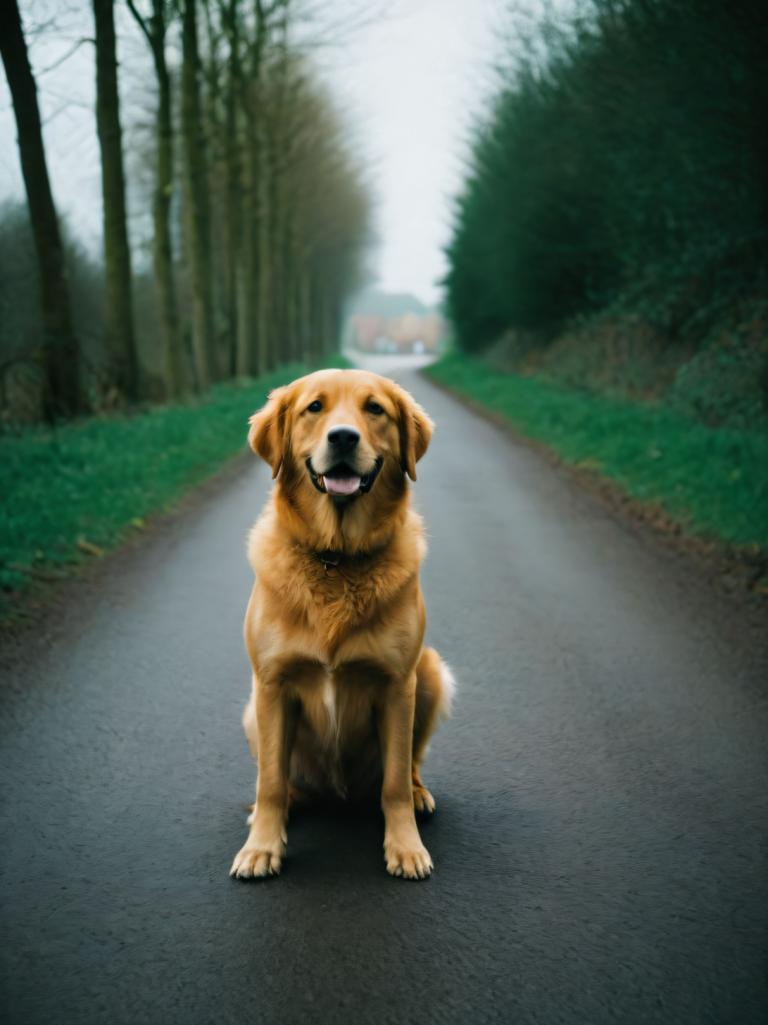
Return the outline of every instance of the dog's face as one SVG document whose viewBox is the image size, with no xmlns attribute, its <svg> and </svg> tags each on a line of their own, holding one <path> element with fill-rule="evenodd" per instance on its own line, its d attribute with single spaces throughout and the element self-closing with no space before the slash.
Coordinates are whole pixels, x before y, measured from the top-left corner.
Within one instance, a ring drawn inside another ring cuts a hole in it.
<svg viewBox="0 0 768 1025">
<path fill-rule="evenodd" d="M 370 372 L 354 370 L 325 370 L 306 376 L 272 392 L 266 405 L 252 417 L 249 439 L 252 448 L 271 465 L 274 478 L 281 471 L 299 486 L 304 484 L 333 502 L 342 505 L 374 491 L 380 478 L 391 482 L 407 473 L 415 481 L 415 464 L 426 451 L 433 428 L 431 421 L 410 395 L 392 381 Z"/>
</svg>

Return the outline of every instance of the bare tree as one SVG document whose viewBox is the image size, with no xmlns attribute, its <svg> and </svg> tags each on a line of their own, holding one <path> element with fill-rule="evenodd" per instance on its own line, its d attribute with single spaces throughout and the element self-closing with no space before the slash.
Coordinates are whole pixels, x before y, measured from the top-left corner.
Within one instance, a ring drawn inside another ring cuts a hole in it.
<svg viewBox="0 0 768 1025">
<path fill-rule="evenodd" d="M 236 297 L 233 293 L 231 221 L 228 209 L 230 202 L 230 155 L 237 150 L 238 124 L 232 119 L 230 108 L 237 110 L 236 98 L 230 100 L 229 75 L 231 35 L 229 28 L 228 8 L 231 0 L 202 0 L 205 28 L 201 60 L 202 72 L 204 119 L 207 131 L 210 208 L 213 319 L 217 368 L 221 376 L 231 376 L 235 373 L 234 350 L 236 315 Z"/>
<path fill-rule="evenodd" d="M 260 276 L 262 269 L 259 264 L 262 190 L 263 184 L 261 169 L 262 162 L 260 110 L 261 104 L 260 92 L 262 63 L 266 40 L 268 15 L 260 0 L 255 1 L 255 26 L 246 44 L 246 82 L 240 94 L 244 127 L 244 226 L 241 242 L 241 279 L 243 283 L 243 308 L 239 323 L 241 334 L 238 340 L 238 354 L 239 372 L 257 375 L 264 370 L 261 358 L 261 344 L 263 337 L 260 327 Z"/>
<path fill-rule="evenodd" d="M 349 265 L 360 260 L 358 221 L 368 216 L 360 210 L 358 179 L 342 148 L 342 126 L 311 72 L 305 44 L 297 47 L 293 40 L 293 21 L 304 20 L 304 7 L 288 0 L 202 0 L 206 17 L 205 94 L 206 127 L 211 141 L 209 175 L 212 220 L 211 244 L 217 253 L 218 289 L 222 297 L 223 322 L 229 327 L 229 372 L 257 376 L 284 360 L 316 355 L 322 338 L 332 337 L 340 315 L 341 296 L 350 286 Z M 342 197 L 339 208 L 317 228 L 326 199 L 325 190 Z M 329 243 L 339 235 L 344 243 L 337 249 Z M 322 314 L 326 329 L 311 322 Z M 325 283 L 335 294 L 326 296 Z M 321 265 L 331 259 L 334 268 Z"/>
<path fill-rule="evenodd" d="M 152 55 L 158 90 L 155 133 L 156 153 L 156 171 L 153 198 L 153 262 L 160 309 L 165 356 L 165 376 L 167 392 L 170 397 L 179 396 L 184 389 L 183 356 L 173 262 L 173 250 L 170 217 L 174 186 L 174 159 L 171 79 L 166 58 L 166 41 L 169 7 L 167 0 L 151 0 L 151 13 L 147 16 L 142 15 L 133 0 L 127 0 L 128 6 L 147 42 Z"/>
<path fill-rule="evenodd" d="M 36 250 L 43 324 L 43 339 L 36 360 L 41 367 L 43 380 L 43 413 L 50 422 L 62 416 L 71 416 L 84 411 L 86 405 L 79 378 L 79 350 L 73 327 L 61 236 L 47 170 L 35 81 L 29 61 L 17 0 L 5 0 L 0 5 L 0 50 L 12 97 L 17 127 L 20 156 Z"/>
<path fill-rule="evenodd" d="M 276 201 L 280 208 L 272 249 L 277 255 L 282 280 L 278 292 L 281 309 L 276 313 L 292 341 L 292 353 L 311 363 L 331 351 L 339 342 L 343 301 L 358 284 L 363 251 L 368 241 L 369 197 L 361 176 L 344 143 L 344 126 L 330 100 L 309 72 L 305 61 L 295 55 L 286 62 L 277 83 L 279 116 L 271 120 L 278 152 Z"/>
<path fill-rule="evenodd" d="M 133 322 L 130 248 L 127 231 L 125 189 L 118 87 L 113 0 L 92 0 L 95 22 L 97 100 L 96 105 L 97 126 L 101 155 L 105 273 L 105 340 L 109 383 L 124 398 L 134 402 L 139 396 L 139 374 Z"/>
<path fill-rule="evenodd" d="M 185 230 L 191 270 L 193 343 L 198 388 L 204 391 L 216 373 L 213 329 L 212 286 L 210 264 L 210 219 L 208 193 L 207 159 L 199 81 L 200 63 L 196 9 L 196 0 L 183 0 L 182 13 L 182 130 L 185 158 L 184 174 Z"/>
<path fill-rule="evenodd" d="M 219 0 L 219 13 L 226 37 L 228 48 L 224 87 L 224 158 L 226 189 L 225 204 L 225 272 L 224 305 L 229 334 L 229 374 L 234 375 L 240 371 L 237 355 L 237 346 L 240 300 L 238 285 L 238 273 L 241 267 L 242 211 L 241 187 L 242 162 L 239 144 L 240 128 L 240 108 L 238 96 L 243 84 L 241 60 L 241 39 L 239 9 L 239 0 Z"/>
</svg>

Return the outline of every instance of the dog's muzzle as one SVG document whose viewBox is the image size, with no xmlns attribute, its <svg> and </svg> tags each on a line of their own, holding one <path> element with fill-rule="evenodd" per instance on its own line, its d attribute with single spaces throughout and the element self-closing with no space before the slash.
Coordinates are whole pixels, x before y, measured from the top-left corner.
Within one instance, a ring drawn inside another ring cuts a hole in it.
<svg viewBox="0 0 768 1025">
<path fill-rule="evenodd" d="M 369 492 L 383 464 L 383 459 L 378 456 L 373 467 L 366 475 L 361 475 L 344 463 L 340 463 L 330 468 L 322 474 L 316 472 L 312 465 L 310 457 L 306 461 L 307 469 L 313 484 L 318 491 L 328 495 L 333 498 L 350 498 Z"/>
</svg>

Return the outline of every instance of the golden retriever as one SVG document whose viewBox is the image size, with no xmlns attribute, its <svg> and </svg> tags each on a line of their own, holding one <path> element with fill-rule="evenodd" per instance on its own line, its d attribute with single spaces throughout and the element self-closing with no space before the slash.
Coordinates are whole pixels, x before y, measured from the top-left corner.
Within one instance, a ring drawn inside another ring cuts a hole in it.
<svg viewBox="0 0 768 1025">
<path fill-rule="evenodd" d="M 254 451 L 270 464 L 276 483 L 267 504 L 249 537 L 249 559 L 256 577 L 245 620 L 245 640 L 253 671 L 252 693 L 243 716 L 244 730 L 259 772 L 247 841 L 234 859 L 230 874 L 239 878 L 262 877 L 279 873 L 287 840 L 286 828 L 290 804 L 312 794 L 358 799 L 379 791 L 385 823 L 384 853 L 389 874 L 423 880 L 434 866 L 419 834 L 414 811 L 431 814 L 436 803 L 419 776 L 426 745 L 441 715 L 448 714 L 454 685 L 449 669 L 433 649 L 423 647 L 425 611 L 418 570 L 426 551 L 422 521 L 410 506 L 408 477 L 416 480 L 416 462 L 426 453 L 434 424 L 402 387 L 379 375 L 359 370 L 323 370 L 272 391 L 266 405 L 251 418 L 249 440 Z"/>
</svg>

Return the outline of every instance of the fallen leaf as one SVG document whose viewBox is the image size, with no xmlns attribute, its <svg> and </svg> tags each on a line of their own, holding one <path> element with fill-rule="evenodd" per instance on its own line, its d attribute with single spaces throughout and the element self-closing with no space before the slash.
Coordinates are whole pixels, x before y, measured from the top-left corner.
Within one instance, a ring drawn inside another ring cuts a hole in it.
<svg viewBox="0 0 768 1025">
<path fill-rule="evenodd" d="M 85 538 L 82 537 L 77 539 L 77 546 L 79 550 L 87 554 L 99 557 L 103 556 L 104 550 L 98 546 L 89 541 Z"/>
</svg>

